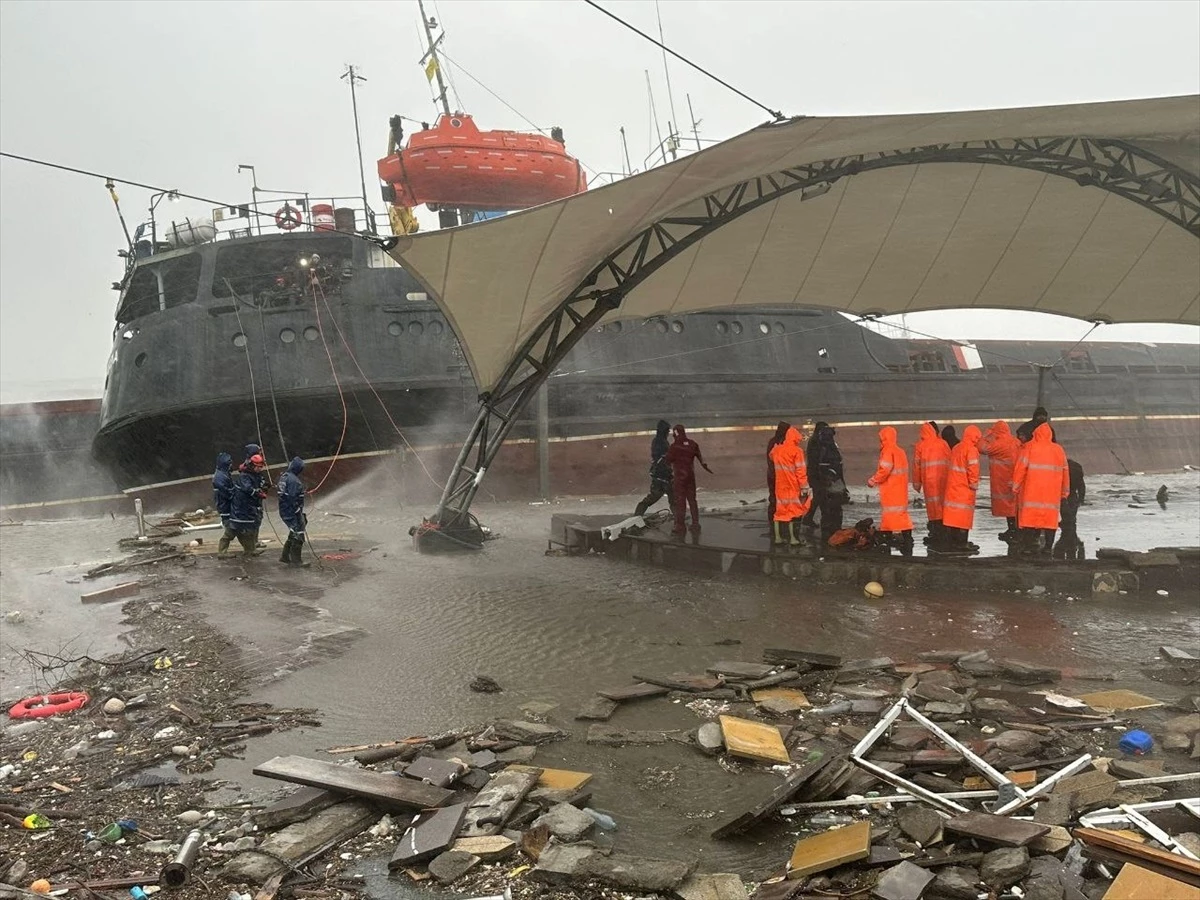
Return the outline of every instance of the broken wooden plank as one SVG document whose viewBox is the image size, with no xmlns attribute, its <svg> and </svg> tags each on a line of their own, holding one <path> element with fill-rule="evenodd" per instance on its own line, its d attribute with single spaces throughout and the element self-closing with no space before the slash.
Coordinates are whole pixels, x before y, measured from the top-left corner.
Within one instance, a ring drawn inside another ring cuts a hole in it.
<svg viewBox="0 0 1200 900">
<path fill-rule="evenodd" d="M 1172 853 L 1154 848 L 1118 835 L 1106 830 L 1080 827 L 1072 831 L 1073 836 L 1084 843 L 1089 850 L 1097 849 L 1110 852 L 1108 859 L 1135 864 L 1185 881 L 1196 886 L 1200 886 L 1200 862 Z"/>
<path fill-rule="evenodd" d="M 728 752 L 734 755 L 767 762 L 790 763 L 790 757 L 784 744 L 778 728 L 760 723 L 732 716 L 721 715 L 719 719 Z"/>
<path fill-rule="evenodd" d="M 140 592 L 141 581 L 123 583 L 93 592 L 82 594 L 80 598 L 82 604 L 93 604 L 102 603 L 134 596 Z"/>
<path fill-rule="evenodd" d="M 460 835 L 464 837 L 477 837 L 498 834 L 529 792 L 534 788 L 541 774 L 541 769 L 518 771 L 507 769 L 496 775 L 486 787 L 482 789 L 468 808 Z"/>
<path fill-rule="evenodd" d="M 451 847 L 454 843 L 462 826 L 468 806 L 464 802 L 420 814 L 414 818 L 397 845 L 388 863 L 389 872 L 404 868 L 430 859 Z"/>
<path fill-rule="evenodd" d="M 772 674 L 775 667 L 767 664 L 750 662 L 723 660 L 707 667 L 706 672 L 713 675 L 724 676 L 728 679 L 737 680 L 751 680 L 760 679 Z"/>
<path fill-rule="evenodd" d="M 665 695 L 671 689 L 659 685 L 640 682 L 630 686 L 621 688 L 598 690 L 597 695 L 619 703 Z"/>
<path fill-rule="evenodd" d="M 1200 889 L 1194 886 L 1133 864 L 1125 864 L 1103 897 L 1103 900 L 1200 900 Z"/>
<path fill-rule="evenodd" d="M 530 767 L 522 765 L 509 765 L 505 771 L 527 772 L 540 773 L 535 787 L 559 791 L 578 791 L 592 781 L 593 775 L 589 773 L 555 769 Z"/>
<path fill-rule="evenodd" d="M 253 815 L 253 821 L 262 830 L 273 830 L 292 823 L 306 819 L 339 801 L 339 795 L 318 788 L 305 786 L 259 811 Z"/>
<path fill-rule="evenodd" d="M 675 690 L 687 692 L 700 692 L 714 690 L 723 684 L 723 679 L 716 676 L 691 674 L 687 673 L 674 673 L 667 676 L 653 676 L 633 675 L 636 680 Z"/>
<path fill-rule="evenodd" d="M 316 787 L 342 794 L 349 794 L 373 801 L 388 809 L 424 809 L 446 805 L 453 795 L 451 791 L 416 781 L 297 756 L 284 756 L 271 759 L 252 770 L 255 775 Z"/>
<path fill-rule="evenodd" d="M 275 900 L 284 878 L 286 874 L 285 872 L 278 872 L 270 877 L 262 886 L 254 896 L 254 900 Z"/>
<path fill-rule="evenodd" d="M 787 878 L 793 880 L 824 871 L 837 866 L 868 858 L 870 850 L 870 822 L 864 821 L 829 831 L 798 841 L 788 864 Z"/>
<path fill-rule="evenodd" d="M 712 837 L 716 839 L 724 839 L 741 833 L 753 827 L 794 796 L 808 781 L 816 776 L 834 757 L 826 756 L 800 768 L 778 785 L 764 798 L 749 809 L 712 832 Z"/>
<path fill-rule="evenodd" d="M 978 812 L 966 812 L 953 817 L 944 824 L 946 830 L 976 838 L 996 845 L 1014 847 L 1025 846 L 1049 831 L 1049 826 Z"/>
<path fill-rule="evenodd" d="M 345 801 L 321 811 L 305 821 L 292 824 L 266 837 L 260 847 L 266 853 L 245 853 L 235 856 L 224 868 L 224 873 L 231 878 L 249 881 L 261 884 L 274 875 L 299 865 L 323 848 L 341 843 L 355 836 L 378 820 L 379 813 L 368 804 L 360 801 Z"/>
</svg>

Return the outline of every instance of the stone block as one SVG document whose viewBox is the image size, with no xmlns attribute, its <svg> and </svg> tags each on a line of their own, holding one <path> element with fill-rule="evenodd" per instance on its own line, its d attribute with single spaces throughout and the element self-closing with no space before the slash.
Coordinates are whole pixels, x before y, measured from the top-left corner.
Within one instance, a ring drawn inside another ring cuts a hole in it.
<svg viewBox="0 0 1200 900">
<path fill-rule="evenodd" d="M 1008 887 L 1019 882 L 1030 871 L 1030 859 L 1028 851 L 1024 846 L 1013 848 L 1002 848 L 986 853 L 981 863 L 980 870 L 981 879 L 990 887 L 1000 889 Z"/>
</svg>

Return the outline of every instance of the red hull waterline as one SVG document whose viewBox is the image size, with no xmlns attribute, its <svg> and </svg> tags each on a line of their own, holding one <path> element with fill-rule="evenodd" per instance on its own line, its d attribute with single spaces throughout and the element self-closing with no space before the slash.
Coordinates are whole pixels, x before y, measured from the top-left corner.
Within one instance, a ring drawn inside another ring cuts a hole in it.
<svg viewBox="0 0 1200 900">
<path fill-rule="evenodd" d="M 1200 415 L 1164 415 L 1160 416 L 1058 417 L 1053 421 L 1059 439 L 1090 474 L 1175 471 L 1200 464 Z M 628 495 L 632 504 L 647 488 L 648 445 L 651 430 L 551 440 L 548 446 L 551 496 Z M 423 468 L 410 450 L 376 451 L 308 461 L 304 478 L 310 487 L 326 481 L 311 503 L 318 509 L 335 490 L 365 476 L 382 478 L 371 493 L 394 497 L 430 513 L 441 492 L 440 480 L 453 463 L 459 445 L 446 444 L 418 449 Z M 141 497 L 147 515 L 164 515 L 211 505 L 210 474 L 200 474 L 192 478 L 141 487 L 98 496 L 0 507 L 0 519 L 7 521 L 68 518 L 133 513 L 133 499 Z M 700 490 L 765 490 L 765 446 L 776 425 L 770 424 L 688 429 L 699 440 L 716 475 L 705 475 Z M 482 485 L 475 510 L 485 514 L 489 501 L 534 500 L 540 497 L 538 448 L 532 439 L 507 442 Z M 906 448 L 916 442 L 920 421 L 886 422 L 835 423 L 851 486 L 863 484 L 876 465 L 879 426 L 894 424 Z M 939 421 L 962 429 L 969 422 Z"/>
</svg>

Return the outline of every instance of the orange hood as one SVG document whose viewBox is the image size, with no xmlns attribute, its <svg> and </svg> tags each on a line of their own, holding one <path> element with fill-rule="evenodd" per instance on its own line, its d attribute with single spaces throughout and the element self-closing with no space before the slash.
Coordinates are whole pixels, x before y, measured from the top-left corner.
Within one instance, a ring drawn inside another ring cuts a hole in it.
<svg viewBox="0 0 1200 900">
<path fill-rule="evenodd" d="M 1052 442 L 1052 429 L 1048 423 L 1042 423 L 1034 430 L 1033 441 L 1041 443 L 1047 443 Z"/>
<path fill-rule="evenodd" d="M 998 420 L 993 424 L 989 430 L 989 436 L 994 438 L 1005 437 L 1010 437 L 1012 433 L 1008 424 L 1002 420 Z"/>
<path fill-rule="evenodd" d="M 794 426 L 790 426 L 787 431 L 784 440 L 784 444 L 798 448 L 801 447 L 802 439 L 801 432 Z"/>
<path fill-rule="evenodd" d="M 962 437 L 963 442 L 976 446 L 978 445 L 982 437 L 982 433 L 978 427 L 974 425 L 968 425 L 964 431 Z"/>
<path fill-rule="evenodd" d="M 880 429 L 879 434 L 880 444 L 881 448 L 887 448 L 897 445 L 897 432 L 895 428 L 891 426 L 885 426 Z"/>
<path fill-rule="evenodd" d="M 920 441 L 924 442 L 932 440 L 938 437 L 938 433 L 937 432 L 931 423 L 926 422 L 921 425 L 920 434 Z"/>
</svg>

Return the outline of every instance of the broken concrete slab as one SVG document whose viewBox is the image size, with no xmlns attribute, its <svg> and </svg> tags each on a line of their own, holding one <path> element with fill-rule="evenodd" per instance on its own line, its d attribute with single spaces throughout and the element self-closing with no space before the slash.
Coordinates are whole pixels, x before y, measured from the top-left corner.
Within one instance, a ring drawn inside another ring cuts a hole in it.
<svg viewBox="0 0 1200 900">
<path fill-rule="evenodd" d="M 1057 825 L 1051 825 L 1048 833 L 1036 839 L 1028 845 L 1032 852 L 1050 854 L 1057 854 L 1068 848 L 1074 842 L 1067 828 Z"/>
<path fill-rule="evenodd" d="M 996 661 L 1000 669 L 999 677 L 1007 681 L 1025 685 L 1055 682 L 1060 681 L 1063 673 L 1059 669 L 1011 659 L 1001 659 Z"/>
<path fill-rule="evenodd" d="M 327 808 L 340 800 L 339 795 L 319 788 L 304 786 L 254 814 L 253 819 L 256 825 L 263 830 L 273 830 L 289 824 L 307 819 L 320 810 Z"/>
<path fill-rule="evenodd" d="M 560 729 L 547 724 L 522 720 L 502 720 L 495 723 L 496 734 L 500 737 L 520 742 L 518 743 L 536 745 L 561 740 L 567 737 L 566 733 Z"/>
<path fill-rule="evenodd" d="M 928 884 L 935 879 L 934 874 L 908 861 L 903 861 L 883 873 L 871 891 L 871 895 L 879 900 L 919 900 Z"/>
<path fill-rule="evenodd" d="M 932 718 L 937 719 L 942 717 L 951 718 L 959 718 L 967 715 L 970 709 L 970 705 L 963 703 L 956 703 L 935 701 L 927 703 L 923 708 L 923 712 Z"/>
<path fill-rule="evenodd" d="M 253 774 L 320 788 L 343 794 L 358 796 L 376 803 L 387 809 L 418 810 L 445 805 L 453 795 L 451 791 L 420 782 L 342 765 L 295 756 L 282 756 L 266 761 L 253 769 Z"/>
<path fill-rule="evenodd" d="M 649 745 L 666 743 L 667 738 L 664 732 L 623 730 L 604 725 L 594 724 L 589 727 L 586 737 L 586 743 L 605 746 L 621 746 L 633 744 L 642 744 Z"/>
<path fill-rule="evenodd" d="M 449 885 L 458 880 L 480 862 L 480 858 L 471 854 L 460 851 L 451 850 L 441 854 L 432 860 L 428 866 L 429 873 L 443 886 Z"/>
<path fill-rule="evenodd" d="M 1026 876 L 1030 869 L 1030 859 L 1028 850 L 1024 847 L 1008 847 L 997 849 L 986 853 L 980 865 L 980 877 L 990 887 L 998 889 L 1006 888 L 1018 882 Z"/>
<path fill-rule="evenodd" d="M 617 701 L 596 694 L 583 704 L 575 716 L 575 720 L 590 720 L 607 721 L 615 712 L 619 705 Z"/>
<path fill-rule="evenodd" d="M 731 680 L 752 680 L 762 678 L 773 673 L 776 667 L 761 663 L 737 661 L 720 661 L 707 667 L 705 672 L 715 675 L 722 675 Z"/>
<path fill-rule="evenodd" d="M 840 666 L 840 672 L 846 674 L 888 669 L 894 665 L 894 659 L 887 657 L 877 657 L 879 658 L 858 659 L 846 661 Z"/>
<path fill-rule="evenodd" d="M 596 853 L 583 858 L 579 864 L 579 874 L 596 879 L 619 888 L 647 891 L 666 892 L 678 887 L 691 871 L 691 864 L 678 861 L 634 856 L 615 852 L 608 856 Z"/>
<path fill-rule="evenodd" d="M 976 900 L 980 894 L 979 873 L 975 870 L 970 868 L 954 866 L 947 866 L 939 870 L 935 879 L 932 892 L 937 896 L 948 898 L 948 900 Z"/>
<path fill-rule="evenodd" d="M 868 858 L 870 850 L 870 822 L 862 821 L 845 827 L 827 831 L 799 841 L 794 849 L 789 862 L 787 875 L 788 879 L 797 879 L 848 863 Z"/>
<path fill-rule="evenodd" d="M 717 839 L 722 839 L 744 832 L 764 819 L 780 806 L 789 800 L 811 781 L 815 780 L 837 757 L 825 757 L 806 764 L 790 775 L 764 798 L 747 811 L 737 816 L 714 831 L 711 835 Z"/>
<path fill-rule="evenodd" d="M 475 837 L 457 839 L 450 849 L 454 851 L 461 852 L 476 856 L 483 862 L 492 862 L 504 859 L 512 855 L 516 850 L 516 842 L 510 838 L 502 835 Z"/>
<path fill-rule="evenodd" d="M 1094 770 L 1062 779 L 1053 788 L 1052 795 L 1067 797 L 1073 812 L 1083 811 L 1104 804 L 1113 796 L 1118 786 L 1118 780 L 1103 772 Z"/>
<path fill-rule="evenodd" d="M 790 665 L 801 664 L 820 669 L 836 669 L 841 667 L 843 661 L 840 656 L 805 650 L 787 649 L 768 649 L 763 651 L 763 658 L 767 663 Z"/>
<path fill-rule="evenodd" d="M 681 900 L 747 900 L 748 894 L 740 876 L 735 874 L 691 874 L 674 891 L 674 896 Z"/>
<path fill-rule="evenodd" d="M 573 843 L 582 839 L 591 829 L 595 823 L 592 817 L 568 803 L 558 803 L 535 821 L 534 826 L 544 825 L 556 839 L 564 843 Z"/>
<path fill-rule="evenodd" d="M 789 700 L 797 704 L 802 708 L 811 707 L 811 703 L 803 691 L 796 688 L 784 687 L 767 687 L 751 691 L 751 698 L 757 703 L 772 699 L 782 699 Z"/>
<path fill-rule="evenodd" d="M 536 747 L 524 745 L 520 745 L 503 751 L 497 752 L 496 756 L 499 762 L 507 764 L 527 764 L 533 761 L 536 756 Z"/>
<path fill-rule="evenodd" d="M 802 711 L 810 706 L 807 701 L 799 702 L 793 699 L 782 697 L 772 697 L 756 701 L 758 709 L 772 716 L 781 717 L 791 716 Z"/>
<path fill-rule="evenodd" d="M 467 771 L 468 766 L 458 762 L 423 756 L 412 761 L 405 769 L 403 775 L 406 777 L 444 788 L 449 786 L 461 777 Z"/>
<path fill-rule="evenodd" d="M 720 687 L 724 682 L 723 678 L 716 676 L 685 673 L 674 673 L 667 676 L 652 676 L 634 675 L 635 680 L 658 685 L 672 690 L 686 692 L 705 692 L 714 690 Z"/>
<path fill-rule="evenodd" d="M 1041 737 L 1030 732 L 1012 729 L 1000 732 L 993 737 L 987 740 L 987 745 L 1008 753 L 1027 757 L 1038 753 L 1044 741 Z"/>
<path fill-rule="evenodd" d="M 1193 735 L 1200 731 L 1200 713 L 1192 713 L 1172 718 L 1163 723 L 1163 729 L 1170 734 Z"/>
<path fill-rule="evenodd" d="M 732 716 L 722 715 L 719 719 L 727 751 L 731 754 L 760 761 L 784 763 L 790 762 L 790 757 L 778 729 L 771 726 Z"/>
<path fill-rule="evenodd" d="M 464 837 L 490 836 L 499 833 L 540 777 L 540 770 L 516 771 L 509 769 L 498 773 L 484 789 L 480 791 L 468 809 L 460 834 Z"/>
<path fill-rule="evenodd" d="M 659 697 L 669 692 L 670 688 L 643 682 L 620 688 L 608 689 L 596 691 L 599 696 L 621 703 L 652 697 Z"/>
<path fill-rule="evenodd" d="M 978 812 L 961 813 L 945 823 L 945 830 L 964 835 L 997 845 L 1017 847 L 1027 845 L 1049 831 L 1049 826 Z"/>
<path fill-rule="evenodd" d="M 932 808 L 912 804 L 901 807 L 897 813 L 897 822 L 902 832 L 923 847 L 927 846 L 940 840 L 945 819 Z"/>
<path fill-rule="evenodd" d="M 599 853 L 594 847 L 576 844 L 552 844 L 544 845 L 536 857 L 537 864 L 530 874 L 536 880 L 553 884 L 564 884 L 587 875 L 583 865 Z"/>
<path fill-rule="evenodd" d="M 1062 826 L 1070 823 L 1072 812 L 1072 798 L 1068 794 L 1052 794 L 1039 802 L 1034 810 L 1033 819 L 1036 823 L 1054 826 Z"/>
<path fill-rule="evenodd" d="M 972 702 L 972 709 L 976 715 L 1003 720 L 1010 720 L 1021 716 L 1022 712 L 1007 700 L 1001 698 L 977 697 Z"/>
<path fill-rule="evenodd" d="M 462 825 L 468 804 L 462 803 L 423 813 L 416 817 L 401 838 L 388 864 L 388 869 L 392 871 L 409 867 L 433 858 L 447 850 L 453 845 Z"/>
<path fill-rule="evenodd" d="M 266 837 L 259 848 L 266 853 L 245 853 L 235 856 L 222 870 L 231 877 L 261 884 L 273 875 L 288 871 L 290 865 L 296 865 L 326 845 L 340 843 L 355 836 L 377 821 L 380 814 L 370 804 L 355 800 L 338 803 L 316 813 L 305 821 L 294 823 Z"/>
</svg>

